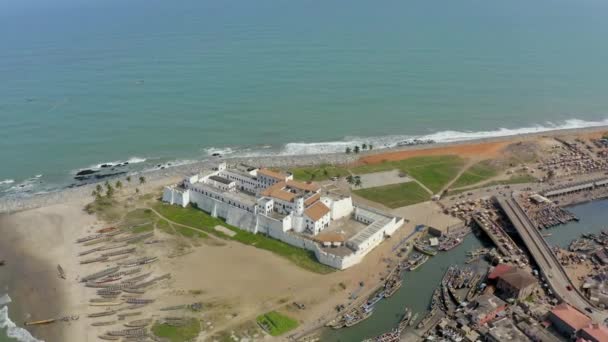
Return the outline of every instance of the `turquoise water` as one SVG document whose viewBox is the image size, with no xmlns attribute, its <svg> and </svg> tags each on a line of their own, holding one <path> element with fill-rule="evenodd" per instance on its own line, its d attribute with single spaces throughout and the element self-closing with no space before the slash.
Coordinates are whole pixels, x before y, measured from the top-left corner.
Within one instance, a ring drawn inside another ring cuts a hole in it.
<svg viewBox="0 0 608 342">
<path fill-rule="evenodd" d="M 255 1 L 161 0 L 99 1 L 65 0 L 53 2 L 28 0 L 0 2 L 0 161 L 0 191 L 8 192 L 44 190 L 70 181 L 75 170 L 110 161 L 124 161 L 133 157 L 146 158 L 146 167 L 173 160 L 188 160 L 206 157 L 214 148 L 242 153 L 292 153 L 343 150 L 343 145 L 317 143 L 348 140 L 374 141 L 377 148 L 408 136 L 431 135 L 438 140 L 505 134 L 497 129 L 563 125 L 575 127 L 608 119 L 608 67 L 607 22 L 604 17 L 608 4 L 602 0 L 525 2 L 520 0 L 498 3 L 479 0 L 446 1 L 390 0 L 380 4 L 369 1 Z"/>
</svg>

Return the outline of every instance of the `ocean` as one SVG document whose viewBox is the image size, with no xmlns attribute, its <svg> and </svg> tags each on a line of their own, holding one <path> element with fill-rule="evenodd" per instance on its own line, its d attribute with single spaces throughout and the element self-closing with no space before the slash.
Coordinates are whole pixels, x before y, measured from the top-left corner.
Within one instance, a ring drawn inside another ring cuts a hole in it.
<svg viewBox="0 0 608 342">
<path fill-rule="evenodd" d="M 27 196 L 71 185 L 78 170 L 125 162 L 133 169 L 146 170 L 208 158 L 213 152 L 231 156 L 336 152 L 356 143 L 372 143 L 376 148 L 389 147 L 409 138 L 424 137 L 444 142 L 565 128 L 596 126 L 608 123 L 608 67 L 608 46 L 607 2 L 600 0 L 567 1 L 557 0 L 491 2 L 480 0 L 443 1 L 423 0 L 352 1 L 202 0 L 94 0 L 5 0 L 0 6 L 0 196 Z"/>
<path fill-rule="evenodd" d="M 225 155 L 288 154 L 342 151 L 348 142 L 369 142 L 379 149 L 410 137 L 429 136 L 441 141 L 512 134 L 562 127 L 581 127 L 605 123 L 608 118 L 608 67 L 607 22 L 603 16 L 608 7 L 604 0 L 565 1 L 559 0 L 492 2 L 477 0 L 447 1 L 389 0 L 379 4 L 368 1 L 259 1 L 159 0 L 49 1 L 34 0 L 0 2 L 0 162 L 0 192 L 7 195 L 48 191 L 72 183 L 76 171 L 108 162 L 137 162 L 140 169 L 204 158 L 217 151 Z"/>
</svg>

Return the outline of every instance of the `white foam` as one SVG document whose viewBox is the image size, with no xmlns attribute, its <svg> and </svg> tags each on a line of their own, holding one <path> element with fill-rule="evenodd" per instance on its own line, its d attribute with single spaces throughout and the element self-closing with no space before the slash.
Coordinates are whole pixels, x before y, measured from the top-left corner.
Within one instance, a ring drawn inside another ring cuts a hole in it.
<svg viewBox="0 0 608 342">
<path fill-rule="evenodd" d="M 111 167 L 126 163 L 133 164 L 142 163 L 148 160 L 146 158 L 138 157 L 134 156 L 136 157 L 130 157 L 128 160 L 124 161 L 117 161 L 105 162 L 89 166 L 89 167 L 79 170 L 89 169 L 98 170 L 102 168 L 102 165 L 106 165 L 107 167 Z"/>
<path fill-rule="evenodd" d="M 0 185 L 4 185 L 11 184 L 15 182 L 13 179 L 6 179 L 1 181 L 0 180 Z"/>
<path fill-rule="evenodd" d="M 278 154 L 281 155 L 299 155 L 308 154 L 339 153 L 344 152 L 346 148 L 364 144 L 372 144 L 374 149 L 389 148 L 397 146 L 400 142 L 409 141 L 414 139 L 427 140 L 432 140 L 438 143 L 445 143 L 481 139 L 501 137 L 514 136 L 533 133 L 546 132 L 557 130 L 596 127 L 608 125 L 608 119 L 600 121 L 587 121 L 576 119 L 571 119 L 560 123 L 554 123 L 548 122 L 543 125 L 538 125 L 514 129 L 506 128 L 499 128 L 495 130 L 483 131 L 459 131 L 453 130 L 441 131 L 425 135 L 396 135 L 377 137 L 348 137 L 341 141 L 318 142 L 310 143 L 298 142 L 286 144 Z"/>
<path fill-rule="evenodd" d="M 205 151 L 209 157 L 216 153 L 222 155 L 222 156 L 231 154 L 235 153 L 233 149 L 229 147 L 221 148 L 213 147 L 209 147 L 211 148 L 206 148 Z"/>
<path fill-rule="evenodd" d="M 5 296 L 0 297 L 0 329 L 6 329 L 8 337 L 15 339 L 21 342 L 44 342 L 44 341 L 37 339 L 30 334 L 26 329 L 19 327 L 9 318 L 8 313 L 8 307 L 4 306 L 12 301 L 8 295 L 3 295 Z"/>
</svg>

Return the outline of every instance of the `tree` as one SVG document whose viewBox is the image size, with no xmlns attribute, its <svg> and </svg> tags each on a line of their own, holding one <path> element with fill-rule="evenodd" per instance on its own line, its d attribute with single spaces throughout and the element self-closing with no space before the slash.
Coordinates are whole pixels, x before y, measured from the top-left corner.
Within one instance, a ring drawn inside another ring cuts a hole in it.
<svg viewBox="0 0 608 342">
<path fill-rule="evenodd" d="M 122 182 L 118 180 L 117 182 L 116 180 L 115 187 L 118 189 L 122 188 Z"/>
<path fill-rule="evenodd" d="M 355 187 L 359 187 L 363 184 L 362 183 L 360 176 L 355 176 L 354 179 L 354 185 Z"/>
<path fill-rule="evenodd" d="M 114 188 L 110 185 L 111 186 L 107 188 L 106 195 L 107 198 L 112 198 L 114 194 Z"/>
<path fill-rule="evenodd" d="M 102 188 L 101 184 L 97 184 L 96 188 L 95 189 L 97 193 L 97 194 L 101 194 L 103 190 L 103 186 Z"/>
<path fill-rule="evenodd" d="M 371 151 L 373 149 L 373 145 L 371 144 L 369 144 L 368 149 Z"/>
<path fill-rule="evenodd" d="M 359 153 L 360 152 L 360 148 L 358 145 L 354 147 L 354 153 Z"/>
<path fill-rule="evenodd" d="M 346 154 L 350 154 L 352 150 L 351 149 L 350 147 L 346 147 L 346 151 L 345 149 Z"/>
<path fill-rule="evenodd" d="M 145 177 L 144 176 L 140 176 L 139 178 L 139 182 L 140 184 L 144 184 L 146 181 Z"/>
<path fill-rule="evenodd" d="M 93 190 L 91 194 L 93 197 L 97 197 L 98 192 L 95 190 Z"/>
<path fill-rule="evenodd" d="M 135 191 L 136 194 L 139 194 L 140 191 L 139 188 L 136 188 Z"/>
<path fill-rule="evenodd" d="M 106 182 L 104 184 L 106 188 L 107 189 L 113 188 L 111 187 L 113 186 L 109 183 L 110 182 L 106 180 Z"/>
<path fill-rule="evenodd" d="M 353 185 L 355 182 L 355 178 L 351 175 L 350 175 L 346 177 L 346 180 L 348 184 Z"/>
<path fill-rule="evenodd" d="M 126 179 L 126 181 L 130 183 L 131 181 L 131 176 L 127 176 Z"/>
<path fill-rule="evenodd" d="M 365 144 L 362 144 L 362 150 L 366 150 L 367 148 L 367 144 L 363 143 Z"/>
<path fill-rule="evenodd" d="M 323 169 L 323 173 L 325 177 L 326 176 L 327 177 L 329 173 L 327 169 Z"/>
</svg>

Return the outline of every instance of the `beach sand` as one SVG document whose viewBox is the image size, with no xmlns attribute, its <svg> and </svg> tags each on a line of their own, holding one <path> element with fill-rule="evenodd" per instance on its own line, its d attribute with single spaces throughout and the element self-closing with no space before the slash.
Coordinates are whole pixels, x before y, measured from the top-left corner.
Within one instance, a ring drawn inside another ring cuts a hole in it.
<svg viewBox="0 0 608 342">
<path fill-rule="evenodd" d="M 25 321 L 55 318 L 78 313 L 84 301 L 84 294 L 77 285 L 76 276 L 80 272 L 80 267 L 73 256 L 75 251 L 73 242 L 85 226 L 93 223 L 96 219 L 82 212 L 82 201 L 68 205 L 64 204 L 0 216 L 0 233 L 2 237 L 0 244 L 1 258 L 6 259 L 6 265 L 1 271 L 1 282 L 14 302 L 9 307 L 11 319 L 21 327 Z M 69 336 L 86 336 L 79 324 L 61 322 L 46 326 L 35 326 L 27 328 L 34 336 L 47 342 L 60 341 L 78 341 Z M 63 280 L 58 277 L 57 264 L 60 263 L 67 273 L 67 280 Z"/>
</svg>

